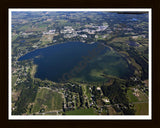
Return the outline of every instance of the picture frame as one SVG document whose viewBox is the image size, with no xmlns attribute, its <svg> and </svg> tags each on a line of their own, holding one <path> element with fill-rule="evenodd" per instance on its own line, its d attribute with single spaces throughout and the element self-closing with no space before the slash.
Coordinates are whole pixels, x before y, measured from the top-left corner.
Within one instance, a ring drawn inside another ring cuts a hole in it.
<svg viewBox="0 0 160 128">
<path fill-rule="evenodd" d="M 112 127 L 116 127 L 120 126 L 125 127 L 144 127 L 157 127 L 159 126 L 158 119 L 159 121 L 158 112 L 155 111 L 158 110 L 158 105 L 156 105 L 159 97 L 158 95 L 159 87 L 152 86 L 152 120 L 99 120 L 63 120 L 29 120 L 8 120 L 8 71 L 8 56 L 8 23 L 8 9 L 10 8 L 138 8 L 151 8 L 152 10 L 152 64 L 152 85 L 158 85 L 157 81 L 158 75 L 155 68 L 156 64 L 155 65 L 156 60 L 154 59 L 158 57 L 157 51 L 158 53 L 157 47 L 156 49 L 157 44 L 154 42 L 158 42 L 158 27 L 155 26 L 155 24 L 158 24 L 157 21 L 158 8 L 154 2 L 152 1 L 148 1 L 144 3 L 140 1 L 129 2 L 120 0 L 120 1 L 115 3 L 112 1 L 101 1 L 101 5 L 99 2 L 91 1 L 84 2 L 82 1 L 78 1 L 80 4 L 77 5 L 75 1 L 67 2 L 63 2 L 67 4 L 60 5 L 62 4 L 59 2 L 51 2 L 52 4 L 49 4 L 50 2 L 45 3 L 47 5 L 42 7 L 43 3 L 43 2 L 40 1 L 38 5 L 35 4 L 29 5 L 29 2 L 19 3 L 18 4 L 11 2 L 6 3 L 6 2 L 3 3 L 4 7 L 2 8 L 3 12 L 2 16 L 5 18 L 2 20 L 2 24 L 4 24 L 3 29 L 4 30 L 2 40 L 6 43 L 2 45 L 1 46 L 2 52 L 4 56 L 1 56 L 2 61 L 1 65 L 5 67 L 2 71 L 4 75 L 1 77 L 3 82 L 1 89 L 2 99 L 2 104 L 1 108 L 2 116 L 2 120 L 6 128 L 7 127 L 13 127 L 11 126 L 18 127 L 22 127 L 26 124 L 26 127 L 36 127 L 41 126 L 50 127 L 54 125 L 58 127 L 58 126 L 63 127 L 75 125 L 75 127 L 86 127 L 84 126 L 91 127 L 106 127 L 104 126 Z M 132 7 L 131 6 L 130 4 L 132 4 Z M 4 78 L 5 75 L 5 80 Z M 48 125 L 43 125 L 46 124 Z"/>
</svg>

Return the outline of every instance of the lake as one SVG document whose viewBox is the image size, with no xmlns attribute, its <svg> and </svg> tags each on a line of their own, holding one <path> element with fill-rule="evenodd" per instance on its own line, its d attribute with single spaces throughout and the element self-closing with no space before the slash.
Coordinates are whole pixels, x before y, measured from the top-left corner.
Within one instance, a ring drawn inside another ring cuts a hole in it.
<svg viewBox="0 0 160 128">
<path fill-rule="evenodd" d="M 78 72 L 77 71 L 76 75 L 72 77 L 77 80 L 94 81 L 98 80 L 102 80 L 105 78 L 101 76 L 105 74 L 120 77 L 128 76 L 131 72 L 129 68 L 127 63 L 124 58 L 112 51 L 107 47 L 104 47 L 104 46 L 97 43 L 89 44 L 78 42 L 66 42 L 68 43 L 58 44 L 44 48 L 38 49 L 34 51 L 28 53 L 18 59 L 20 61 L 26 60 L 29 59 L 33 59 L 34 63 L 38 65 L 35 77 L 43 80 L 47 79 L 53 81 L 58 82 L 59 79 L 61 79 L 64 73 L 69 73 L 75 66 L 79 67 L 78 63 L 85 61 L 84 58 L 87 57 L 92 54 L 92 57 L 90 57 L 90 60 L 84 68 Z"/>
</svg>

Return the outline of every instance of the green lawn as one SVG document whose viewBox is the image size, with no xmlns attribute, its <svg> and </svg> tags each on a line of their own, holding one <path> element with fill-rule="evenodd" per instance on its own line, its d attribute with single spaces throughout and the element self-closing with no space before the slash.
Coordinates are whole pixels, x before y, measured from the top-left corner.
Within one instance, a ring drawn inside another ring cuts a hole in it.
<svg viewBox="0 0 160 128">
<path fill-rule="evenodd" d="M 62 104 L 63 100 L 62 95 L 57 92 L 53 92 L 52 90 L 44 88 L 40 88 L 38 92 L 35 100 L 35 104 L 33 106 L 32 113 L 38 112 L 43 109 L 45 109 L 45 112 L 49 111 L 62 109 Z"/>
<path fill-rule="evenodd" d="M 73 111 L 68 111 L 64 114 L 69 115 L 97 115 L 97 112 L 92 108 L 88 108 L 90 109 L 77 109 Z"/>
</svg>

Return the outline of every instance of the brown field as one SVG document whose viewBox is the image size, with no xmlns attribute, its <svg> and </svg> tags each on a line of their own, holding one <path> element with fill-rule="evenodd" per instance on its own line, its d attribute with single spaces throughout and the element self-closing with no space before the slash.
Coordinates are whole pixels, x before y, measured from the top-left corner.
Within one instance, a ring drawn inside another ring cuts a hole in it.
<svg viewBox="0 0 160 128">
<path fill-rule="evenodd" d="M 144 80 L 143 83 L 144 83 L 147 88 L 149 84 L 149 81 L 148 80 Z"/>
<path fill-rule="evenodd" d="M 146 94 L 139 90 L 138 91 L 139 96 L 137 97 L 139 101 L 144 102 L 148 102 L 148 98 Z"/>
<path fill-rule="evenodd" d="M 12 102 L 13 102 L 17 101 L 19 96 L 20 96 L 21 90 L 17 91 L 13 90 L 12 93 Z"/>
<path fill-rule="evenodd" d="M 43 35 L 41 39 L 42 42 L 50 42 L 51 43 L 54 35 L 52 34 L 48 34 L 50 35 Z"/>
<path fill-rule="evenodd" d="M 117 114 L 114 108 L 110 105 L 107 106 L 109 113 L 109 115 L 117 115 Z"/>
<path fill-rule="evenodd" d="M 33 64 L 32 69 L 30 73 L 32 78 L 34 79 L 34 76 L 36 72 L 37 66 L 38 65 L 34 65 Z"/>
<path fill-rule="evenodd" d="M 134 105 L 136 111 L 135 115 L 148 115 L 148 103 L 138 103 Z"/>
</svg>

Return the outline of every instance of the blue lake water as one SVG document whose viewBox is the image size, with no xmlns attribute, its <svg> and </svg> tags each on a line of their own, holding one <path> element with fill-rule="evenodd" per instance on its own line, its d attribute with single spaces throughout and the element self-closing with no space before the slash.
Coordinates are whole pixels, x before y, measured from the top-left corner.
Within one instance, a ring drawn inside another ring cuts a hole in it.
<svg viewBox="0 0 160 128">
<path fill-rule="evenodd" d="M 97 43 L 91 44 L 87 44 L 79 42 L 66 42 L 68 43 L 58 44 L 44 48 L 38 49 L 29 53 L 28 53 L 18 59 L 21 61 L 31 59 L 33 60 L 34 64 L 38 65 L 35 77 L 44 80 L 46 79 L 57 82 L 62 79 L 64 74 L 66 73 L 70 75 L 70 73 L 76 66 L 77 70 L 79 68 L 82 70 L 79 70 L 73 77 L 72 75 L 72 79 L 80 81 L 101 81 L 108 80 L 103 76 L 106 75 L 110 75 L 122 78 L 126 78 L 130 77 L 133 73 L 133 70 L 130 69 L 128 64 L 124 58 L 114 51 L 111 51 L 109 48 Z M 83 67 L 84 62 L 86 62 L 86 58 L 90 58 L 86 66 Z M 79 63 L 81 62 L 83 63 L 80 67 Z M 65 81 L 68 77 L 64 77 L 66 78 Z"/>
<path fill-rule="evenodd" d="M 102 54 L 108 50 L 109 50 L 109 48 L 102 46 L 100 50 L 99 51 L 101 51 L 96 53 L 97 49 L 98 50 L 97 47 L 100 45 L 96 43 L 92 44 L 87 44 L 79 42 L 66 42 L 68 43 L 58 44 L 44 48 L 33 51 L 19 58 L 19 61 L 21 61 L 29 59 L 33 59 L 34 63 L 38 65 L 37 71 L 35 75 L 36 78 L 39 78 L 43 80 L 47 79 L 50 80 L 55 81 L 57 82 L 60 77 L 61 79 L 63 74 L 68 72 L 72 70 L 75 66 L 77 66 L 80 61 L 83 61 L 83 57 L 87 56 L 93 53 L 94 55 L 93 59 L 94 58 L 99 55 Z"/>
<path fill-rule="evenodd" d="M 139 19 L 134 18 L 130 19 L 133 21 L 137 21 Z"/>
</svg>

